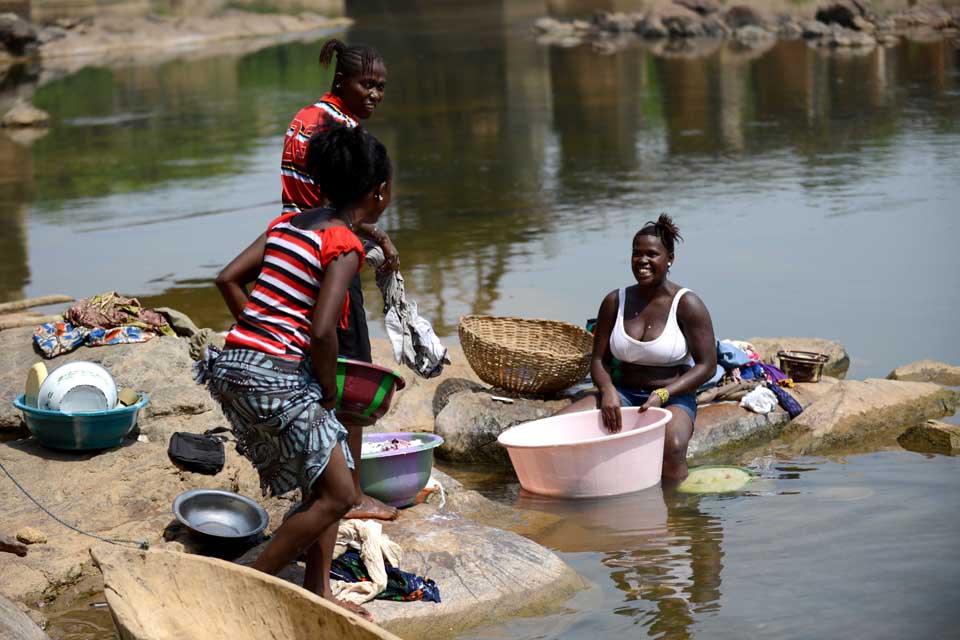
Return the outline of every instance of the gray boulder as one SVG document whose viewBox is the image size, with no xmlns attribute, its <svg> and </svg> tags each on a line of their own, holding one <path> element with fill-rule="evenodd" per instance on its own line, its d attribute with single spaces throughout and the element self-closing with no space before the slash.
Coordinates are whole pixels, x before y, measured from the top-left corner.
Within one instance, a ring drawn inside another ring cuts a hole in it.
<svg viewBox="0 0 960 640">
<path fill-rule="evenodd" d="M 32 24 L 13 13 L 2 13 L 0 17 L 0 42 L 9 54 L 16 57 L 28 56 L 36 52 L 38 47 L 38 34 Z"/>
<path fill-rule="evenodd" d="M 911 427 L 898 437 L 898 444 L 907 449 L 923 453 L 939 453 L 949 455 L 955 455 L 960 454 L 960 426 L 929 419 L 924 424 Z"/>
<path fill-rule="evenodd" d="M 50 640 L 49 636 L 42 631 L 30 618 L 7 599 L 0 595 L 0 638 L 7 640 Z"/>
<path fill-rule="evenodd" d="M 516 398 L 509 404 L 494 400 L 489 393 L 464 391 L 452 395 L 446 405 L 436 417 L 434 432 L 444 438 L 444 444 L 436 450 L 440 459 L 455 462 L 477 463 L 481 462 L 510 463 L 506 451 L 497 442 L 497 437 L 505 430 L 515 425 L 551 416 L 570 402 L 566 399 L 549 401 L 520 398 Z"/>
<path fill-rule="evenodd" d="M 749 26 L 764 27 L 768 21 L 767 17 L 757 9 L 748 5 L 733 5 L 724 14 L 723 20 L 729 28 L 734 30 Z"/>
<path fill-rule="evenodd" d="M 50 117 L 48 113 L 23 100 L 18 100 L 3 116 L 0 120 L 0 126 L 7 128 L 36 127 L 43 127 L 48 124 Z"/>
<path fill-rule="evenodd" d="M 839 382 L 834 390 L 809 406 L 803 413 L 785 426 L 783 434 L 795 450 L 803 454 L 841 449 L 868 441 L 885 442 L 908 427 L 923 424 L 926 420 L 952 414 L 956 411 L 959 396 L 954 391 L 932 383 L 868 379 L 863 381 L 846 380 Z"/>
<path fill-rule="evenodd" d="M 960 386 L 960 367 L 928 359 L 925 359 L 896 368 L 886 378 L 896 380 L 932 382 L 947 386 Z"/>
</svg>

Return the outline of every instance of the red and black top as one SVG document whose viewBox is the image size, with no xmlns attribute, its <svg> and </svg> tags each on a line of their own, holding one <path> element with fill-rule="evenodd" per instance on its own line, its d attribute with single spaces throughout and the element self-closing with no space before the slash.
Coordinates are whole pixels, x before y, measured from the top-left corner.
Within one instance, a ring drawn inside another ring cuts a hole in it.
<svg viewBox="0 0 960 640">
<path fill-rule="evenodd" d="M 283 357 L 302 358 L 309 350 L 311 320 L 324 270 L 331 261 L 341 255 L 354 251 L 358 252 L 362 266 L 364 257 L 364 250 L 361 242 L 348 227 L 334 226 L 319 230 L 299 229 L 289 221 L 298 213 L 294 212 L 282 215 L 269 224 L 262 267 L 248 302 L 235 326 L 226 337 L 226 346 L 252 349 Z M 346 328 L 349 299 L 348 293 L 340 317 L 340 326 Z"/>
<path fill-rule="evenodd" d="M 300 110 L 295 116 L 286 133 L 281 163 L 282 205 L 284 213 L 303 211 L 324 205 L 325 199 L 319 188 L 306 170 L 306 161 L 308 142 L 312 136 L 336 124 L 341 124 L 351 128 L 357 126 L 357 120 L 346 108 L 340 98 L 331 93 L 326 93 L 319 101 Z"/>
</svg>

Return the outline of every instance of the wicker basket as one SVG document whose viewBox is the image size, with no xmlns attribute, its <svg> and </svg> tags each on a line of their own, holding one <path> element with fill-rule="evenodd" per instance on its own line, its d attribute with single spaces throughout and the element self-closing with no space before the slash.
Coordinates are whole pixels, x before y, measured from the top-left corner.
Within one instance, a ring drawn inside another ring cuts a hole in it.
<svg viewBox="0 0 960 640">
<path fill-rule="evenodd" d="M 459 325 L 459 335 L 462 347 L 469 364 L 481 380 L 495 387 L 522 394 L 547 394 L 557 392 L 581 381 L 589 370 L 593 338 L 590 333 L 572 324 L 557 321 L 474 315 L 461 317 Z"/>
</svg>

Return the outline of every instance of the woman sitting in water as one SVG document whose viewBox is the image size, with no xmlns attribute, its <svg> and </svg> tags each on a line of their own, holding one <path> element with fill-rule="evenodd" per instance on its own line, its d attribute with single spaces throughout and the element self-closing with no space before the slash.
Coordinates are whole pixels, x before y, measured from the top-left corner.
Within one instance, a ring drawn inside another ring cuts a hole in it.
<svg viewBox="0 0 960 640">
<path fill-rule="evenodd" d="M 604 426 L 615 433 L 621 429 L 621 407 L 639 407 L 640 412 L 652 407 L 664 407 L 673 414 L 666 431 L 662 477 L 677 482 L 687 476 L 686 453 L 697 412 L 696 389 L 714 375 L 716 368 L 716 342 L 709 312 L 696 294 L 668 280 L 668 272 L 673 263 L 675 242 L 682 239 L 676 226 L 668 215 L 662 214 L 656 222 L 648 222 L 633 237 L 631 267 L 636 284 L 610 292 L 601 303 L 595 332 L 591 370 L 593 380 L 599 392 L 572 404 L 558 413 L 563 414 L 597 408 L 601 409 Z"/>
<path fill-rule="evenodd" d="M 307 165 L 332 206 L 284 214 L 269 224 L 267 230 L 229 264 L 217 278 L 217 286 L 238 324 L 228 334 L 223 352 L 210 351 L 200 369 L 214 397 L 219 400 L 236 436 L 238 451 L 250 459 L 260 475 L 262 492 L 277 496 L 299 488 L 303 496 L 303 505 L 276 530 L 274 537 L 252 566 L 272 575 L 306 552 L 305 588 L 369 618 L 365 609 L 333 600 L 328 577 L 339 521 L 356 502 L 356 490 L 351 472 L 355 462 L 346 444 L 347 431 L 333 413 L 337 396 L 336 363 L 338 348 L 337 329 L 345 320 L 349 306 L 348 285 L 363 263 L 364 249 L 354 232 L 355 225 L 376 222 L 391 200 L 391 165 L 384 145 L 360 128 L 335 127 L 310 139 Z"/>
</svg>

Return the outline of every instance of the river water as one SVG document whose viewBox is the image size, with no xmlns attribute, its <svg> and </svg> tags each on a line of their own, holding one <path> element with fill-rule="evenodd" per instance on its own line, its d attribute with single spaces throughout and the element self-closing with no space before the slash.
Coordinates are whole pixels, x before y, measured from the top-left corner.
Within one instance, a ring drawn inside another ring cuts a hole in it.
<svg viewBox="0 0 960 640">
<path fill-rule="evenodd" d="M 444 338 L 455 342 L 458 317 L 473 312 L 582 321 L 593 316 L 605 292 L 629 282 L 630 236 L 662 210 L 673 214 L 684 236 L 673 270 L 675 280 L 697 291 L 708 305 L 719 337 L 794 335 L 839 339 L 852 355 L 851 377 L 883 376 L 898 365 L 925 357 L 960 363 L 955 317 L 960 309 L 960 207 L 960 47 L 950 40 L 912 41 L 863 53 L 819 51 L 792 41 L 754 52 L 723 46 L 695 56 L 636 41 L 610 51 L 542 46 L 529 31 L 532 20 L 564 2 L 348 2 L 356 26 L 337 36 L 378 46 L 390 67 L 386 100 L 368 125 L 389 147 L 396 169 L 394 201 L 382 220 L 401 252 L 407 290 Z M 953 531 L 957 530 L 956 459 L 886 450 L 837 460 L 780 461 L 748 495 L 692 499 L 656 490 L 600 505 L 547 503 L 521 494 L 510 477 L 460 472 L 487 495 L 510 504 L 567 513 L 568 533 L 543 540 L 593 584 L 557 614 L 478 632 L 477 638 L 543 638 L 627 634 L 661 637 L 907 637 L 945 630 L 960 589 Z M 211 282 L 219 268 L 256 236 L 279 210 L 278 161 L 283 132 L 294 112 L 324 92 L 331 78 L 315 64 L 322 36 L 242 53 L 199 54 L 85 69 L 41 84 L 32 98 L 54 118 L 50 133 L 26 145 L 0 134 L 0 300 L 59 292 L 82 296 L 113 289 L 188 312 L 202 325 L 226 328 L 229 318 Z M 110 637 L 105 611 L 51 629 L 56 638 Z M 370 302 L 371 330 L 382 336 L 380 309 Z"/>
</svg>

